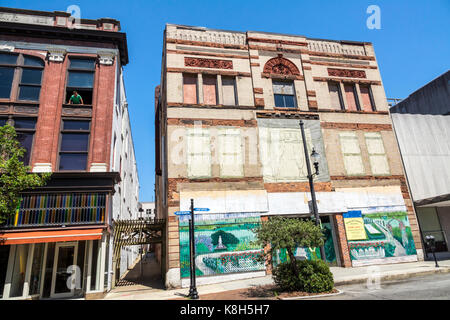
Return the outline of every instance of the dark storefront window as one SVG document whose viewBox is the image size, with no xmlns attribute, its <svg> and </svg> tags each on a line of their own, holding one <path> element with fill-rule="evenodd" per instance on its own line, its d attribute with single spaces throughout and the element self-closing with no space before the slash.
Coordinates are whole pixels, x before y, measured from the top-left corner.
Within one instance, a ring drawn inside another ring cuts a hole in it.
<svg viewBox="0 0 450 320">
<path fill-rule="evenodd" d="M 59 166 L 59 170 L 75 170 L 82 171 L 86 170 L 89 144 L 90 130 L 90 121 L 72 120 L 63 120 L 63 128 L 61 134 L 60 157 Z"/>
</svg>

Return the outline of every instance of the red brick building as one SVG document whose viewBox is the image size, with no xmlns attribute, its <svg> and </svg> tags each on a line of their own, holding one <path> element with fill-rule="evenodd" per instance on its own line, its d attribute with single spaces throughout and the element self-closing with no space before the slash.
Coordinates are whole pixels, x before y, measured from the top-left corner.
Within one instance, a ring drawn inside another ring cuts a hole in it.
<svg viewBox="0 0 450 320">
<path fill-rule="evenodd" d="M 22 145 L 27 151 L 24 161 L 35 172 L 53 172 L 47 186 L 24 193 L 20 210 L 0 229 L 0 295 L 3 299 L 14 298 L 39 298 L 81 296 L 93 292 L 104 292 L 110 288 L 113 274 L 111 225 L 113 220 L 121 217 L 123 212 L 129 217 L 137 214 L 138 180 L 126 100 L 123 83 L 122 67 L 128 63 L 126 34 L 120 31 L 120 21 L 108 18 L 93 20 L 85 19 L 75 20 L 66 12 L 47 12 L 4 8 L 0 8 L 0 125 L 7 123 L 15 127 Z M 126 260 L 133 260 L 132 251 Z"/>
</svg>

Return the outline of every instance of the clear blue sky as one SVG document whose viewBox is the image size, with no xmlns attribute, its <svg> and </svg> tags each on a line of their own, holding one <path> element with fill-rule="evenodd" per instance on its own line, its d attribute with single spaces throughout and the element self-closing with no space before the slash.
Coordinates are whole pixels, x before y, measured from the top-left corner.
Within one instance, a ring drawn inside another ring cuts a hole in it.
<svg viewBox="0 0 450 320">
<path fill-rule="evenodd" d="M 308 37 L 341 40 L 367 41 L 373 42 L 387 96 L 387 97 L 404 98 L 409 94 L 449 69 L 450 47 L 450 0 L 415 1 L 373 0 L 322 1 L 318 0 L 266 1 L 227 0 L 141 1 L 130 0 L 124 1 L 108 0 L 71 1 L 59 0 L 40 1 L 32 0 L 0 0 L 0 6 L 47 11 L 65 11 L 69 5 L 78 5 L 81 10 L 81 18 L 94 19 L 102 17 L 110 17 L 121 21 L 122 31 L 127 33 L 130 63 L 125 67 L 126 87 L 141 188 L 140 197 L 141 201 L 152 201 L 154 194 L 154 90 L 160 79 L 163 31 L 166 23 L 182 24 L 220 29 L 242 31 L 262 31 L 303 35 Z M 366 21 L 369 16 L 366 12 L 368 5 L 379 5 L 381 12 L 381 29 L 369 30 L 366 25 Z"/>
</svg>

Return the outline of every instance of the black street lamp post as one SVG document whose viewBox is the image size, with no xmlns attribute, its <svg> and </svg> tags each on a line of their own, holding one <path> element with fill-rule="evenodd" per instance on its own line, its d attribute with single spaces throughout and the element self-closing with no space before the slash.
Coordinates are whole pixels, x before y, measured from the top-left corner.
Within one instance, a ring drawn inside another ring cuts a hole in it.
<svg viewBox="0 0 450 320">
<path fill-rule="evenodd" d="M 304 150 L 305 158 L 306 163 L 307 167 L 308 178 L 311 192 L 311 209 L 314 216 L 315 224 L 321 227 L 321 223 L 317 205 L 315 193 L 314 186 L 313 176 L 319 174 L 319 162 L 320 155 L 313 149 L 311 155 L 312 160 L 313 158 L 313 164 L 316 172 L 312 175 L 311 169 L 308 152 L 306 143 L 306 139 L 304 129 L 304 124 L 303 120 L 300 120 L 300 125 Z M 323 261 L 326 261 L 325 251 L 323 245 L 320 248 L 321 257 Z"/>
<path fill-rule="evenodd" d="M 188 296 L 192 299 L 197 299 L 199 298 L 196 286 L 196 279 L 195 268 L 196 270 L 195 261 L 195 247 L 194 226 L 195 226 L 194 221 L 194 202 L 192 198 L 191 200 L 191 205 L 190 209 L 191 213 L 191 218 L 189 221 L 189 229 L 190 251 L 190 288 Z"/>
</svg>

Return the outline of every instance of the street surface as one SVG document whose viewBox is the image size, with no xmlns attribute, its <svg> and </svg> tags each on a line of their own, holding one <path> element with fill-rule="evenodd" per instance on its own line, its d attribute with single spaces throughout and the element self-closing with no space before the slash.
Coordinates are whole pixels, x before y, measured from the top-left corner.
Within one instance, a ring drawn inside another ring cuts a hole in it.
<svg viewBox="0 0 450 320">
<path fill-rule="evenodd" d="M 380 289 L 368 288 L 366 283 L 342 286 L 336 287 L 345 292 L 339 295 L 321 298 L 309 299 L 310 300 L 407 300 L 411 299 L 428 300 L 450 300 L 450 273 L 445 274 L 436 274 L 411 278 L 403 280 L 383 281 L 380 284 Z"/>
</svg>

